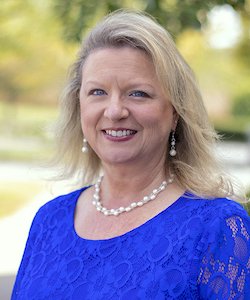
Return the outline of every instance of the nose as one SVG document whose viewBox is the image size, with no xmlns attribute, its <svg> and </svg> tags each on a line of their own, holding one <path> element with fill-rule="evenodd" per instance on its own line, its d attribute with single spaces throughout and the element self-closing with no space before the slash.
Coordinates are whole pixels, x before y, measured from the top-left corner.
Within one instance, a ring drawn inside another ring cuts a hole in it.
<svg viewBox="0 0 250 300">
<path fill-rule="evenodd" d="M 110 98 L 105 108 L 104 115 L 107 118 L 113 121 L 116 121 L 127 118 L 129 114 L 129 112 L 128 110 L 124 104 L 121 98 L 117 96 Z"/>
</svg>

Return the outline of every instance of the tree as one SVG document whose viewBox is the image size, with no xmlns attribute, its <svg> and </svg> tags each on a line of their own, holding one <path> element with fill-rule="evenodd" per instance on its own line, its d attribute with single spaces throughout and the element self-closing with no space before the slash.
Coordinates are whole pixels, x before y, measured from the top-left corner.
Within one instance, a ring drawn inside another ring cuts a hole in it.
<svg viewBox="0 0 250 300">
<path fill-rule="evenodd" d="M 4 0 L 1 2 L 0 15 L 0 42 L 1 46 L 0 53 L 0 101 L 5 101 L 10 104 L 17 103 L 21 101 L 36 103 L 55 103 L 57 100 L 59 87 L 65 77 L 66 69 L 71 62 L 73 56 L 73 52 L 70 45 L 66 44 L 60 37 L 58 23 L 51 15 L 50 9 L 46 1 L 26 0 L 21 1 L 17 0 Z"/>
<path fill-rule="evenodd" d="M 61 20 L 63 27 L 63 35 L 66 40 L 70 41 L 79 42 L 88 27 L 92 25 L 97 19 L 106 14 L 120 8 L 134 8 L 143 10 L 154 16 L 158 21 L 161 24 L 171 32 L 174 37 L 175 37 L 186 28 L 190 27 L 199 29 L 206 20 L 207 12 L 216 5 L 229 4 L 235 9 L 247 13 L 247 4 L 248 0 L 212 0 L 208 1 L 198 0 L 177 0 L 173 1 L 165 0 L 135 0 L 131 1 L 121 0 L 108 0 L 104 1 L 94 0 L 52 0 L 55 15 Z"/>
</svg>

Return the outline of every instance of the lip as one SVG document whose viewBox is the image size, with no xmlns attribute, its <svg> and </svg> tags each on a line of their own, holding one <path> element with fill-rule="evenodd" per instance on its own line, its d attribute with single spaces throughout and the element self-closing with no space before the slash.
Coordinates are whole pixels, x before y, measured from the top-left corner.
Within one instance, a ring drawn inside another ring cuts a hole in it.
<svg viewBox="0 0 250 300">
<path fill-rule="evenodd" d="M 119 127 L 115 128 L 117 127 L 107 127 L 106 129 L 106 127 L 102 129 L 103 131 L 108 130 L 113 130 L 117 131 L 121 130 L 125 130 L 138 131 L 136 130 L 131 128 Z"/>
<path fill-rule="evenodd" d="M 138 131 L 133 129 L 127 128 L 120 128 L 122 127 L 116 128 L 110 127 L 102 130 L 102 132 L 105 138 L 110 141 L 121 142 L 128 141 L 132 139 L 133 139 L 137 132 Z M 119 136 L 121 135 L 115 136 L 107 133 L 107 131 L 113 131 L 117 132 L 130 131 L 131 134 L 127 135 Z"/>
</svg>

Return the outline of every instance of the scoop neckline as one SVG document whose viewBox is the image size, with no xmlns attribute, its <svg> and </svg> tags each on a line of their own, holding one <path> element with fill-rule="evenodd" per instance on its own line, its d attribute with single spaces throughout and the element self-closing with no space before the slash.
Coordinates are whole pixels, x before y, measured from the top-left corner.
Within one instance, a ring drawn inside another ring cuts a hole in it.
<svg viewBox="0 0 250 300">
<path fill-rule="evenodd" d="M 160 217 L 161 215 L 170 211 L 180 202 L 185 198 L 185 196 L 189 195 L 190 193 L 186 191 L 179 197 L 169 206 L 164 209 L 154 216 L 138 226 L 120 235 L 108 238 L 98 239 L 90 239 L 79 236 L 77 232 L 76 232 L 74 219 L 76 207 L 78 201 L 81 194 L 86 190 L 92 186 L 88 186 L 82 188 L 78 190 L 78 192 L 75 197 L 73 207 L 71 214 L 71 225 L 74 234 L 77 239 L 83 241 L 90 243 L 102 243 L 114 241 L 118 239 L 121 239 L 126 238 L 131 235 L 137 231 L 139 231 L 143 228 L 147 226 L 156 219 Z"/>
</svg>

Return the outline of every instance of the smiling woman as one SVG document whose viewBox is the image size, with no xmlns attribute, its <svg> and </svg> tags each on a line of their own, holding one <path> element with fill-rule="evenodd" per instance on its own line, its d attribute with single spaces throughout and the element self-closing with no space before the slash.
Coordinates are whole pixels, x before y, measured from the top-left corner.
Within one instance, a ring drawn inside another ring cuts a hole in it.
<svg viewBox="0 0 250 300">
<path fill-rule="evenodd" d="M 171 131 L 175 131 L 177 120 L 177 115 L 174 109 L 163 90 L 157 77 L 153 63 L 146 53 L 140 50 L 129 47 L 115 48 L 100 49 L 93 52 L 87 59 L 83 68 L 82 81 L 80 92 L 81 121 L 83 133 L 91 147 L 101 160 L 103 168 L 106 164 L 119 163 L 123 163 L 123 170 L 132 168 L 131 173 L 142 165 L 146 165 L 149 170 L 153 169 L 156 164 L 164 165 L 167 148 L 164 142 Z"/>
<path fill-rule="evenodd" d="M 108 16 L 92 30 L 84 41 L 72 70 L 70 81 L 65 91 L 62 104 L 62 116 L 58 125 L 58 161 L 65 164 L 63 177 L 80 174 L 81 183 L 92 180 L 94 184 L 61 196 L 49 202 L 40 209 L 34 219 L 13 292 L 12 299 L 151 299 L 246 299 L 250 292 L 249 272 L 250 234 L 250 220 L 242 206 L 226 197 L 243 198 L 233 188 L 233 184 L 221 170 L 213 152 L 216 139 L 216 135 L 208 119 L 194 75 L 176 48 L 169 34 L 150 17 L 138 12 L 119 11 Z"/>
</svg>

